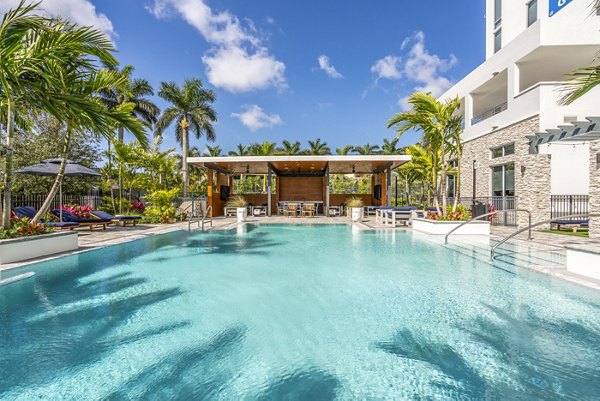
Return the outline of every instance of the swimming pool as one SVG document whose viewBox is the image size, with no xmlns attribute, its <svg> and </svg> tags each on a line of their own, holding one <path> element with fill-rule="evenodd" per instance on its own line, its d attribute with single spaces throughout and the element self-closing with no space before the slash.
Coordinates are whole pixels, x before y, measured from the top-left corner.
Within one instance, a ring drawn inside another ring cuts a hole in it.
<svg viewBox="0 0 600 401">
<path fill-rule="evenodd" d="M 239 230 L 203 233 L 176 232 L 34 265 L 36 277 L 0 288 L 0 399 L 88 400 L 99 399 L 307 399 L 311 400 L 342 399 L 594 399 L 600 394 L 600 296 L 595 292 L 526 270 L 497 269 L 482 261 L 414 237 L 409 233 L 360 231 L 346 225 L 246 225 Z"/>
</svg>

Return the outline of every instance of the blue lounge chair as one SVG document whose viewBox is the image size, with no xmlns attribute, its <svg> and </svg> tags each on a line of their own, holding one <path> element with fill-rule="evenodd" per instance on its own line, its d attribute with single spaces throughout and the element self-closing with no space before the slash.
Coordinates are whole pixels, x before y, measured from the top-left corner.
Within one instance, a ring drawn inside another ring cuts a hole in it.
<svg viewBox="0 0 600 401">
<path fill-rule="evenodd" d="M 32 220 L 37 213 L 36 208 L 24 206 L 26 207 L 14 207 L 12 210 L 15 215 L 20 219 L 25 218 Z M 71 230 L 80 226 L 78 223 L 70 222 L 44 222 L 45 225 L 61 229 L 67 229 Z"/>
<path fill-rule="evenodd" d="M 141 216 L 137 216 L 117 215 L 115 216 L 103 211 L 92 211 L 92 215 L 100 219 L 106 220 L 110 220 L 115 223 L 120 222 L 124 225 L 128 224 L 136 225 L 141 218 Z"/>
<path fill-rule="evenodd" d="M 551 221 L 551 227 L 557 226 L 555 227 L 560 231 L 561 227 L 570 228 L 575 232 L 577 231 L 577 228 L 589 228 L 589 219 L 559 219 Z"/>
<path fill-rule="evenodd" d="M 101 226 L 106 231 L 106 226 L 112 222 L 110 219 L 99 219 L 95 218 L 89 219 L 81 219 L 76 216 L 70 212 L 63 209 L 62 212 L 62 220 L 66 222 L 71 222 L 79 224 L 79 226 L 89 226 L 90 230 L 93 230 L 94 227 Z M 56 209 L 51 212 L 56 216 L 59 217 L 62 211 Z"/>
</svg>

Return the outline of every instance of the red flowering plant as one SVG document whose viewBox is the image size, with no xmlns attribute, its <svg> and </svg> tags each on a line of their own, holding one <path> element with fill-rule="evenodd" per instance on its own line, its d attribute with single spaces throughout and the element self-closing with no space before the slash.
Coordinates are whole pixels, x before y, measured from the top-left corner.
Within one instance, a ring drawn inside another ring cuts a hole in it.
<svg viewBox="0 0 600 401">
<path fill-rule="evenodd" d="M 62 209 L 67 211 L 75 215 L 76 216 L 81 219 L 86 219 L 93 218 L 91 214 L 94 210 L 91 206 L 87 205 L 63 205 Z"/>
<path fill-rule="evenodd" d="M 46 226 L 40 223 L 31 223 L 29 219 L 25 217 L 21 219 L 14 217 L 16 218 L 11 219 L 11 228 L 7 230 L 0 230 L 0 239 L 16 238 L 20 237 L 29 236 L 39 235 L 48 233 L 54 231 L 54 228 Z"/>
<path fill-rule="evenodd" d="M 132 202 L 131 205 L 131 209 L 133 212 L 143 214 L 145 210 L 145 204 L 142 202 Z"/>
</svg>

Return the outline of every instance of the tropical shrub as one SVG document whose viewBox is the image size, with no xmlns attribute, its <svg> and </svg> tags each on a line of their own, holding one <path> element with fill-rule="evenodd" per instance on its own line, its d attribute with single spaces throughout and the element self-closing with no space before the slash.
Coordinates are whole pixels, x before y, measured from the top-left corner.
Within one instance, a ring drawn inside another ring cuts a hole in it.
<svg viewBox="0 0 600 401">
<path fill-rule="evenodd" d="M 132 202 L 130 206 L 131 211 L 134 211 L 132 212 L 143 214 L 145 210 L 145 204 L 142 202 Z"/>
<path fill-rule="evenodd" d="M 20 219 L 11 219 L 11 228 L 4 230 L 0 230 L 0 239 L 5 239 L 39 235 L 48 233 L 54 231 L 54 228 L 45 226 L 44 224 L 36 223 L 31 223 L 28 218 L 24 218 Z"/>
<path fill-rule="evenodd" d="M 145 213 L 142 220 L 148 223 L 160 223 L 165 224 L 174 222 L 177 208 L 173 204 L 179 193 L 179 189 L 172 189 L 170 190 L 160 190 L 152 192 L 145 197 L 149 204 L 149 206 L 145 207 Z"/>
<path fill-rule="evenodd" d="M 92 218 L 92 213 L 94 209 L 91 206 L 87 205 L 63 205 L 62 209 L 67 211 L 73 214 L 79 218 L 82 219 L 88 219 Z"/>
<path fill-rule="evenodd" d="M 453 212 L 453 206 L 448 206 L 447 208 L 446 215 L 440 215 L 435 212 L 428 212 L 427 218 L 431 220 L 444 221 L 466 221 L 471 219 L 471 211 L 466 207 L 464 205 L 458 204 Z"/>
</svg>

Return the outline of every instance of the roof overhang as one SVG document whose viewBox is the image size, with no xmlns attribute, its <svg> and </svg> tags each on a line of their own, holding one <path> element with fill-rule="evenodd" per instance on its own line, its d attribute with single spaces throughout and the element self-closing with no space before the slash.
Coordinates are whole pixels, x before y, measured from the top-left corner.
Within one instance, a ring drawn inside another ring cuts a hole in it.
<svg viewBox="0 0 600 401">
<path fill-rule="evenodd" d="M 276 175 L 324 175 L 328 167 L 331 174 L 370 174 L 383 172 L 388 169 L 395 169 L 407 162 L 411 161 L 412 157 L 408 155 L 327 155 L 325 156 L 252 156 L 196 157 L 188 158 L 189 164 L 214 170 L 224 174 L 232 175 L 245 174 L 267 174 L 270 168 Z"/>
</svg>

